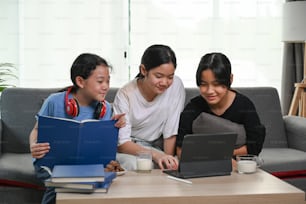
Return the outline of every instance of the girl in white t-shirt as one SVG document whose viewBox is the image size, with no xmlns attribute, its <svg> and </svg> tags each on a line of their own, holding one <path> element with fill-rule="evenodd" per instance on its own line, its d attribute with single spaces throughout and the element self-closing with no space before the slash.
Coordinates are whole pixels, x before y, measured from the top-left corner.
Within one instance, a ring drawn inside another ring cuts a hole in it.
<svg viewBox="0 0 306 204">
<path fill-rule="evenodd" d="M 136 160 L 135 156 L 138 151 L 144 150 L 148 147 L 152 149 L 152 160 L 162 169 L 177 169 L 178 165 L 178 160 L 174 157 L 175 151 L 175 146 L 180 114 L 184 106 L 185 98 L 185 92 L 183 84 L 180 78 L 175 76 L 176 62 L 175 54 L 170 47 L 163 45 L 153 45 L 146 49 L 142 57 L 139 69 L 139 73 L 136 78 L 128 83 L 120 89 L 118 91 L 113 104 L 115 114 L 122 113 L 126 113 L 126 127 L 119 129 L 119 142 L 117 159 L 123 167 L 129 170 L 136 170 Z M 161 137 L 163 144 L 160 149 L 153 144 Z"/>
</svg>

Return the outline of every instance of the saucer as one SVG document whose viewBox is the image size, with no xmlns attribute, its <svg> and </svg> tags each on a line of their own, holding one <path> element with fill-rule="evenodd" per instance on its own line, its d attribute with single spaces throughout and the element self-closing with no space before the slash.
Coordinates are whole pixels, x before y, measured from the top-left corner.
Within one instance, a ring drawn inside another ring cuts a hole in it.
<svg viewBox="0 0 306 204">
<path fill-rule="evenodd" d="M 117 174 L 117 176 L 121 176 L 125 174 L 127 171 L 128 170 L 123 169 L 125 170 L 116 172 Z"/>
</svg>

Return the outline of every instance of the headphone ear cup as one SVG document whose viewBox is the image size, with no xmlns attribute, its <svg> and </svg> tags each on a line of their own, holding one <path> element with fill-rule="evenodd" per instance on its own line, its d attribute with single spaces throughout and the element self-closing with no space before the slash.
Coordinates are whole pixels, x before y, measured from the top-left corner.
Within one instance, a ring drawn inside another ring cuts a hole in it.
<svg viewBox="0 0 306 204">
<path fill-rule="evenodd" d="M 94 114 L 94 118 L 97 119 L 104 117 L 104 116 L 106 112 L 106 105 L 104 101 L 103 102 L 99 102 L 96 106 Z"/>
<path fill-rule="evenodd" d="M 73 99 L 69 99 L 67 102 L 66 109 L 67 114 L 73 117 L 75 117 L 79 115 L 79 105 L 77 101 L 78 100 Z"/>
</svg>

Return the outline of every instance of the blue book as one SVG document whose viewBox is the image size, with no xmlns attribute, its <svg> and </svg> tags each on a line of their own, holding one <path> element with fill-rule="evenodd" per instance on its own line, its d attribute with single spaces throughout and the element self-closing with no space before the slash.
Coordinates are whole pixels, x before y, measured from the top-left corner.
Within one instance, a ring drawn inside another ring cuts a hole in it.
<svg viewBox="0 0 306 204">
<path fill-rule="evenodd" d="M 89 190 L 93 190 L 97 188 L 101 188 L 107 184 L 107 183 L 111 183 L 116 177 L 117 176 L 116 172 L 104 172 L 104 181 L 102 182 L 54 182 L 50 180 L 52 179 L 48 179 L 44 182 L 46 187 L 52 187 L 70 189 L 74 189 Z"/>
<path fill-rule="evenodd" d="M 52 170 L 51 181 L 54 182 L 104 182 L 105 178 L 104 165 L 102 164 L 88 164 L 86 165 L 55 165 L 53 171 Z"/>
<path fill-rule="evenodd" d="M 109 187 L 111 186 L 112 182 L 104 182 L 102 183 L 97 183 L 93 189 L 84 189 L 68 188 L 55 188 L 55 192 L 68 193 L 104 193 L 108 192 Z"/>
<path fill-rule="evenodd" d="M 118 141 L 118 129 L 114 125 L 116 121 L 112 120 L 103 121 L 99 120 L 91 120 L 79 121 L 68 119 L 43 116 L 38 116 L 38 136 L 37 143 L 50 142 L 50 151 L 42 158 L 36 160 L 36 164 L 40 166 L 46 166 L 52 170 L 54 165 L 58 165 L 65 164 L 63 165 L 76 164 L 103 164 L 106 166 L 111 160 L 115 161 Z"/>
</svg>

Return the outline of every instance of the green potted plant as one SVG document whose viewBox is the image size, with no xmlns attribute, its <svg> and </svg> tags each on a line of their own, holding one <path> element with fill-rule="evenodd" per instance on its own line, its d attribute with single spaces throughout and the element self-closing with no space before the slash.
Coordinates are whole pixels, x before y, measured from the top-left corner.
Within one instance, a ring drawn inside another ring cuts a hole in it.
<svg viewBox="0 0 306 204">
<path fill-rule="evenodd" d="M 0 63 L 0 92 L 2 92 L 4 88 L 15 86 L 10 81 L 18 78 L 16 74 L 15 75 L 16 69 L 14 65 L 15 64 L 10 63 Z"/>
</svg>

